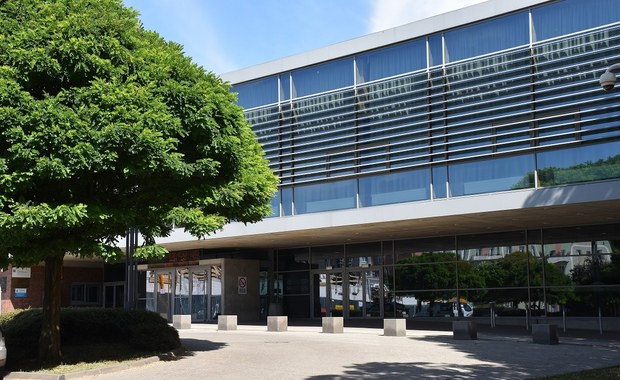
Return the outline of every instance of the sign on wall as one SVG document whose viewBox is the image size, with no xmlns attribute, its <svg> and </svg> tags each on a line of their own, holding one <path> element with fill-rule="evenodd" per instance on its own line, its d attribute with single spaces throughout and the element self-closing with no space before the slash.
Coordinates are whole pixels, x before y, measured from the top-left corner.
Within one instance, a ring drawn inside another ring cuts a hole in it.
<svg viewBox="0 0 620 380">
<path fill-rule="evenodd" d="M 15 288 L 15 298 L 26 298 L 27 296 L 27 288 Z"/>
<path fill-rule="evenodd" d="M 238 294 L 247 294 L 247 277 L 243 276 L 239 276 L 238 279 Z"/>
<path fill-rule="evenodd" d="M 31 276 L 31 268 L 20 268 L 12 267 L 12 278 L 30 278 Z"/>
</svg>

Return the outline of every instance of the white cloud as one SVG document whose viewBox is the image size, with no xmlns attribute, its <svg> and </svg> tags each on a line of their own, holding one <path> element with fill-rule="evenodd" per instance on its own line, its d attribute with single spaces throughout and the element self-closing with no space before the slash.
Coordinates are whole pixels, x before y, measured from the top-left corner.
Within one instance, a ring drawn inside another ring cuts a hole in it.
<svg viewBox="0 0 620 380">
<path fill-rule="evenodd" d="M 371 14 L 368 27 L 368 32 L 370 33 L 384 30 L 429 17 L 482 2 L 487 0 L 372 0 L 371 7 Z"/>
</svg>

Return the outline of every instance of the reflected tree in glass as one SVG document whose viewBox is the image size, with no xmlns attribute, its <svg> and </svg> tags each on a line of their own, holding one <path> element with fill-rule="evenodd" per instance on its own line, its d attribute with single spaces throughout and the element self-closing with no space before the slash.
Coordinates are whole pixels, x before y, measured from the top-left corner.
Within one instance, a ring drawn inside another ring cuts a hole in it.
<svg viewBox="0 0 620 380">
<path fill-rule="evenodd" d="M 483 279 L 489 290 L 484 297 L 489 302 L 505 303 L 516 310 L 521 302 L 541 310 L 545 307 L 544 303 L 545 299 L 548 304 L 559 304 L 564 305 L 572 294 L 570 278 L 562 273 L 561 269 L 550 263 L 545 263 L 543 269 L 543 262 L 536 258 L 523 252 L 513 252 L 500 259 L 482 263 L 477 267 L 477 271 Z M 544 289 L 547 283 L 555 284 L 554 288 Z M 530 295 L 528 300 L 528 287 L 530 287 Z"/>
<path fill-rule="evenodd" d="M 436 301 L 447 301 L 457 296 L 457 287 L 456 258 L 454 253 L 448 252 L 426 252 L 419 255 L 405 258 L 399 261 L 396 270 L 396 281 L 398 289 L 402 293 L 417 297 L 418 306 L 424 301 L 429 303 L 429 309 L 432 313 Z M 462 261 L 458 264 L 459 276 L 459 288 L 484 288 L 484 280 L 479 274 L 475 272 L 474 268 L 469 262 Z M 464 294 L 460 294 L 461 299 L 470 295 L 467 289 Z"/>
<path fill-rule="evenodd" d="M 620 315 L 620 291 L 603 291 L 604 288 L 614 288 L 614 285 L 620 285 L 620 255 L 616 254 L 610 255 L 596 255 L 591 258 L 585 260 L 584 264 L 576 265 L 571 271 L 571 278 L 575 285 L 591 291 L 579 291 L 576 297 L 569 303 L 569 307 L 572 312 L 576 314 L 587 314 L 595 310 L 600 306 L 604 314 L 616 316 Z M 620 241 L 611 242 L 615 252 L 617 251 Z M 602 259 L 607 257 L 607 261 Z"/>
</svg>

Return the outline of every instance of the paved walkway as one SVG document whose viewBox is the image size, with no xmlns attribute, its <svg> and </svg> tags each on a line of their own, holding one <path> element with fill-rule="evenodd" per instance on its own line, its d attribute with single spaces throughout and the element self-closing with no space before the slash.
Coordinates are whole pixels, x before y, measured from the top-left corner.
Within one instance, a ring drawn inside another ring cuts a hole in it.
<svg viewBox="0 0 620 380">
<path fill-rule="evenodd" d="M 91 376 L 67 377 L 100 380 L 146 379 L 151 380 L 196 379 L 362 379 L 379 378 L 490 379 L 526 379 L 588 369 L 620 365 L 620 340 L 614 335 L 586 334 L 582 336 L 564 336 L 560 333 L 560 345 L 547 345 L 533 344 L 525 329 L 511 330 L 496 329 L 479 331 L 477 340 L 453 340 L 451 331 L 421 330 L 408 330 L 405 337 L 384 336 L 382 327 L 345 327 L 342 334 L 322 334 L 320 326 L 290 326 L 287 332 L 268 332 L 265 325 L 240 325 L 236 331 L 218 331 L 216 325 L 194 325 L 190 328 L 179 331 L 184 346 L 188 349 L 188 353 L 173 360 L 152 362 L 119 371 Z"/>
</svg>

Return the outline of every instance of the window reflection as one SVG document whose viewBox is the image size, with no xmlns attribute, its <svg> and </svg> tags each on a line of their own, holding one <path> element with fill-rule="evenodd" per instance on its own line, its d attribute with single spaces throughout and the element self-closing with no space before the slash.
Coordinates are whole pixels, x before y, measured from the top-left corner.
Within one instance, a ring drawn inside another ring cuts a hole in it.
<svg viewBox="0 0 620 380">
<path fill-rule="evenodd" d="M 590 181 L 616 178 L 620 178 L 620 142 L 616 141 L 611 143 L 584 146 L 538 153 L 537 158 L 539 167 L 538 171 L 540 186 L 549 186 Z"/>
<path fill-rule="evenodd" d="M 620 14 L 620 2 L 613 0 L 565 0 L 542 6 L 533 8 L 532 13 L 532 17 L 535 41 L 539 41 L 614 22 L 618 20 L 616 15 Z M 562 14 L 562 18 L 557 16 L 558 12 Z"/>
<path fill-rule="evenodd" d="M 360 202 L 362 207 L 430 199 L 430 170 L 426 169 L 421 169 L 377 176 L 373 176 L 360 178 L 359 183 Z"/>
<path fill-rule="evenodd" d="M 216 319 L 218 315 L 222 312 L 221 302 L 222 290 L 222 265 L 212 265 L 210 271 L 211 269 L 211 285 L 210 289 L 211 293 L 211 318 Z"/>
<path fill-rule="evenodd" d="M 450 31 L 445 33 L 447 61 L 451 62 L 492 52 L 511 48 L 529 43 L 528 16 L 528 12 L 522 12 L 495 19 Z"/>
<path fill-rule="evenodd" d="M 331 210 L 347 209 L 356 207 L 356 190 L 357 188 L 355 180 L 345 180 L 341 181 L 301 186 L 296 187 L 294 191 L 295 201 L 295 214 L 301 214 Z"/>
<path fill-rule="evenodd" d="M 393 76 L 421 69 L 426 67 L 426 48 L 424 39 L 419 39 L 374 51 L 356 56 L 357 78 L 358 83 L 362 83 L 379 79 Z"/>
<path fill-rule="evenodd" d="M 309 249 L 283 250 L 280 260 L 288 268 L 298 269 L 282 271 L 278 276 L 286 289 L 294 294 L 284 296 L 284 302 L 299 308 L 301 316 L 342 315 L 350 317 L 405 317 L 409 318 L 435 316 L 489 316 L 492 306 L 498 316 L 560 316 L 596 316 L 600 305 L 602 315 L 618 316 L 620 311 L 614 300 L 620 293 L 620 224 L 572 228 L 496 233 L 427 239 L 414 239 L 319 247 L 311 247 L 310 252 L 311 269 L 299 270 L 297 259 L 303 264 Z M 396 262 L 391 266 L 393 252 Z"/>
<path fill-rule="evenodd" d="M 499 158 L 489 160 L 459 163 L 461 164 L 453 164 L 449 166 L 449 179 L 451 194 L 453 196 L 458 196 L 510 190 L 533 187 L 534 157 L 531 153 L 527 155 Z"/>
</svg>

